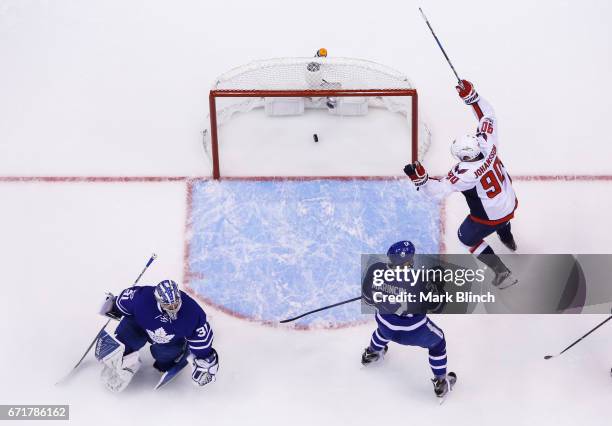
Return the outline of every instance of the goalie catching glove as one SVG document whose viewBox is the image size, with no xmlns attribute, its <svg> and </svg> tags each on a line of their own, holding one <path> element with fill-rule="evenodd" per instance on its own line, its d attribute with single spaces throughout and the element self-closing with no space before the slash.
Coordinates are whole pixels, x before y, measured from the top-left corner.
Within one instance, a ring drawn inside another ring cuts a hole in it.
<svg viewBox="0 0 612 426">
<path fill-rule="evenodd" d="M 409 164 L 404 167 L 404 172 L 411 180 L 416 187 L 418 189 L 428 181 L 428 175 L 425 169 L 419 161 L 415 161 L 414 163 Z"/>
<path fill-rule="evenodd" d="M 215 349 L 212 349 L 212 353 L 206 358 L 193 358 L 193 369 L 192 378 L 195 383 L 200 386 L 203 386 L 216 380 L 216 376 L 219 366 L 219 360 L 218 355 Z"/>
</svg>

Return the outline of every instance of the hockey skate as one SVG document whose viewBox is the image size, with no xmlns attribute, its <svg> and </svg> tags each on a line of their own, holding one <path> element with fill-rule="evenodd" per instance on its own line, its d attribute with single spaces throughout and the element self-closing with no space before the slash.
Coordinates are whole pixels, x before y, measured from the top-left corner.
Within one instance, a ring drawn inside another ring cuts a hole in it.
<svg viewBox="0 0 612 426">
<path fill-rule="evenodd" d="M 366 365 L 377 362 L 383 359 L 388 349 L 386 345 L 383 350 L 379 351 L 373 351 L 368 347 L 364 350 L 361 361 L 362 365 Z"/>
<path fill-rule="evenodd" d="M 511 251 L 514 252 L 517 250 L 517 245 L 512 235 L 510 235 L 510 238 L 502 239 L 500 236 L 500 240 L 504 245 L 506 247 Z"/>
<path fill-rule="evenodd" d="M 454 372 L 450 372 L 443 378 L 437 378 L 431 379 L 432 383 L 434 387 L 434 392 L 438 398 L 444 398 L 452 389 L 456 382 L 457 378 L 456 374 Z"/>
<path fill-rule="evenodd" d="M 518 283 L 518 279 L 512 275 L 511 271 L 508 270 L 497 273 L 492 282 L 493 286 L 499 289 L 505 289 L 509 287 Z"/>
</svg>

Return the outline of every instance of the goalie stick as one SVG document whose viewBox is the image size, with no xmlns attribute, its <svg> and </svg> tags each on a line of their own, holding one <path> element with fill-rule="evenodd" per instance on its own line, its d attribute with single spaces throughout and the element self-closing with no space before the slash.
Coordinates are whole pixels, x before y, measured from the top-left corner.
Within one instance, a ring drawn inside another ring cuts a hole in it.
<svg viewBox="0 0 612 426">
<path fill-rule="evenodd" d="M 87 348 L 85 352 L 68 374 L 56 383 L 56 386 L 67 380 L 76 370 L 79 367 L 94 345 L 102 332 L 105 330 L 106 326 L 110 323 L 111 319 L 118 319 L 116 318 L 109 318 L 103 326 L 98 332 L 90 344 Z M 154 252 L 147 262 L 145 266 L 139 275 L 134 282 L 133 286 L 137 284 L 148 268 L 153 262 L 157 256 Z"/>
<path fill-rule="evenodd" d="M 161 377 L 157 384 L 154 388 L 155 390 L 159 389 L 164 386 L 178 376 L 178 375 L 188 364 L 187 355 L 188 357 L 188 351 L 185 352 L 171 369 L 165 372 Z"/>
</svg>

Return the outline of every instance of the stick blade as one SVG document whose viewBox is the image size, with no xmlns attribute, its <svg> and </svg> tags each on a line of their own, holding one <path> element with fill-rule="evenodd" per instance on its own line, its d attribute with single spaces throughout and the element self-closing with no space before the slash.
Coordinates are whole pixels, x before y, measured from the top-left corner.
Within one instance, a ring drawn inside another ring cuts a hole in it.
<svg viewBox="0 0 612 426">
<path fill-rule="evenodd" d="M 175 366 L 163 374 L 156 386 L 155 385 L 154 390 L 156 390 L 164 386 L 171 381 L 176 378 L 179 374 L 188 364 L 187 360 L 188 359 L 184 358 L 175 365 Z"/>
<path fill-rule="evenodd" d="M 61 386 L 65 384 L 72 375 L 73 369 L 72 371 L 55 383 L 54 386 Z"/>
<path fill-rule="evenodd" d="M 553 358 L 554 358 L 554 355 L 545 355 L 544 358 L 546 360 Z"/>
</svg>

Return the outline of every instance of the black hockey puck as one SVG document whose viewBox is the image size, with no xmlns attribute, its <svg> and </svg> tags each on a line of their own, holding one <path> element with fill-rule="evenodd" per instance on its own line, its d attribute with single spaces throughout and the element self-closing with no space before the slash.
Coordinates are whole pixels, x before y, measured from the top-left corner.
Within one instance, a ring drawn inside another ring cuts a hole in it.
<svg viewBox="0 0 612 426">
<path fill-rule="evenodd" d="M 319 141 L 318 136 L 317 134 L 313 134 L 313 136 L 314 142 L 318 142 Z"/>
</svg>

